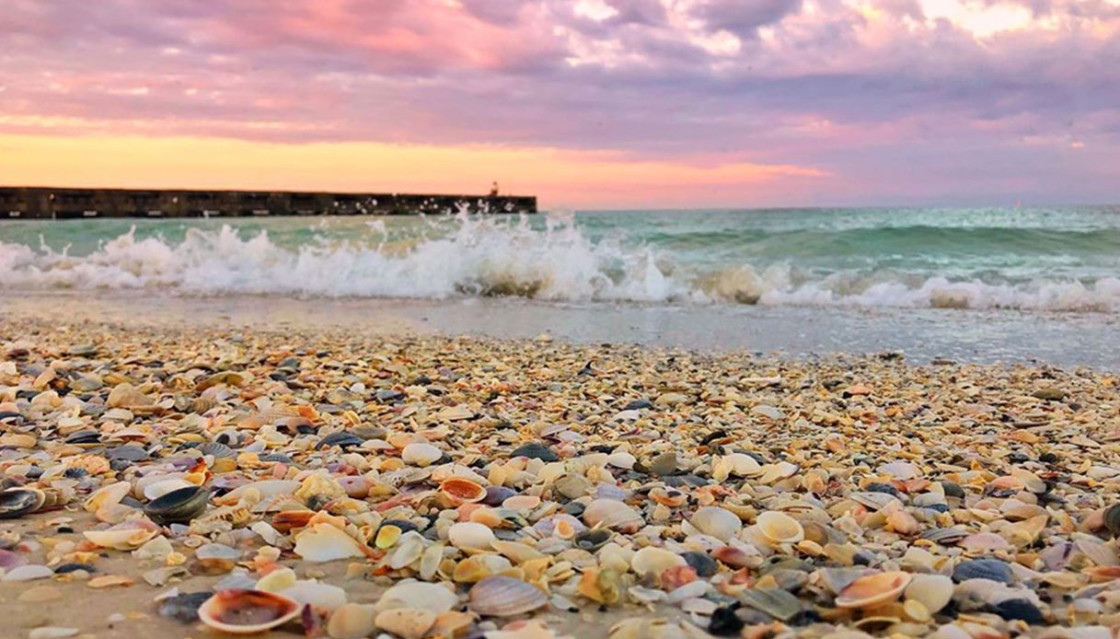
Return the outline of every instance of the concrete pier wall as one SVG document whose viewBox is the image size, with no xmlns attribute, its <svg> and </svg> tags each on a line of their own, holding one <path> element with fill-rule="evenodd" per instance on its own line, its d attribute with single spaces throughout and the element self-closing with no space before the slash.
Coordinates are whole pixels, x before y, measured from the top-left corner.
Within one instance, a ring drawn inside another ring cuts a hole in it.
<svg viewBox="0 0 1120 639">
<path fill-rule="evenodd" d="M 439 195 L 378 193 L 341 193 L 265 191 L 98 189 L 33 187 L 0 187 L 0 219 L 72 219 L 136 217 L 223 217 L 317 215 L 402 215 L 454 213 L 464 209 L 473 213 L 537 213 L 537 202 L 534 196 Z"/>
</svg>

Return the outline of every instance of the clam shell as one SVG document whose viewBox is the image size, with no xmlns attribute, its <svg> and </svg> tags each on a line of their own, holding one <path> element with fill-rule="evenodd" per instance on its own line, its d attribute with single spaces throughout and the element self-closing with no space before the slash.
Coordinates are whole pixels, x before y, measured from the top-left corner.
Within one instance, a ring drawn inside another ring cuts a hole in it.
<svg viewBox="0 0 1120 639">
<path fill-rule="evenodd" d="M 491 554 L 479 554 L 467 558 L 456 564 L 452 576 L 453 581 L 460 583 L 475 583 L 513 568 L 511 562 L 503 556 Z"/>
<path fill-rule="evenodd" d="M 469 592 L 468 606 L 470 610 L 483 616 L 506 617 L 524 614 L 548 605 L 548 596 L 536 587 L 523 581 L 509 577 L 500 576 L 487 578 L 475 584 Z"/>
<path fill-rule="evenodd" d="M 334 526 L 324 523 L 318 523 L 300 533 L 296 538 L 294 552 L 307 561 L 316 562 L 326 562 L 345 558 L 364 557 L 365 553 L 359 543 L 352 537 Z"/>
<path fill-rule="evenodd" d="M 378 612 L 398 608 L 410 608 L 426 610 L 436 615 L 442 614 L 450 611 L 458 605 L 458 596 L 448 588 L 441 585 L 427 583 L 416 581 L 405 581 L 395 585 L 383 593 L 375 607 Z"/>
<path fill-rule="evenodd" d="M 969 535 L 968 531 L 961 528 L 936 528 L 925 531 L 920 537 L 943 546 L 951 546 L 956 544 L 965 538 Z"/>
<path fill-rule="evenodd" d="M 406 463 L 422 467 L 425 467 L 435 462 L 441 458 L 443 454 L 441 450 L 431 444 L 423 443 L 413 443 L 405 446 L 401 454 L 401 459 Z"/>
<path fill-rule="evenodd" d="M 205 625 L 220 631 L 232 634 L 255 634 L 277 627 L 297 617 L 302 609 L 298 603 L 284 596 L 273 593 L 251 590 L 223 590 L 217 592 L 198 608 L 198 616 Z"/>
<path fill-rule="evenodd" d="M 664 549 L 651 546 L 648 546 L 637 551 L 631 559 L 630 564 L 633 571 L 641 577 L 658 575 L 665 570 L 672 567 L 686 565 L 686 560 L 679 555 Z"/>
<path fill-rule="evenodd" d="M 440 494 L 447 499 L 450 504 L 457 506 L 466 503 L 473 503 L 482 501 L 487 495 L 487 490 L 475 481 L 461 477 L 450 477 L 442 482 L 440 486 Z"/>
<path fill-rule="evenodd" d="M 638 512 L 623 502 L 611 499 L 596 499 L 589 503 L 583 513 L 584 522 L 593 527 L 597 526 L 625 532 L 635 532 L 646 523 Z"/>
<path fill-rule="evenodd" d="M 576 534 L 574 538 L 573 543 L 577 548 L 593 552 L 605 545 L 611 540 L 613 533 L 608 529 L 598 529 L 586 530 Z"/>
<path fill-rule="evenodd" d="M 1111 506 L 1104 511 L 1104 526 L 1111 532 L 1113 536 L 1120 536 L 1120 504 L 1116 504 Z"/>
<path fill-rule="evenodd" d="M 309 605 L 318 610 L 333 612 L 347 603 L 346 591 L 339 587 L 324 583 L 308 580 L 295 582 L 291 587 L 278 592 L 302 605 Z"/>
<path fill-rule="evenodd" d="M 163 525 L 174 523 L 186 523 L 202 514 L 207 506 L 210 494 L 209 489 L 204 486 L 190 486 L 174 490 L 159 497 L 148 503 L 144 509 L 145 514 L 156 523 Z"/>
<path fill-rule="evenodd" d="M 496 538 L 492 530 L 483 524 L 472 522 L 460 522 L 451 526 L 448 532 L 448 539 L 451 544 L 460 549 L 487 550 L 491 548 L 491 544 Z"/>
<path fill-rule="evenodd" d="M 954 586 L 951 578 L 941 575 L 926 575 L 922 574 L 914 576 L 904 592 L 905 599 L 920 602 L 930 614 L 935 614 L 944 608 L 952 599 L 954 591 Z"/>
<path fill-rule="evenodd" d="M 759 515 L 756 522 L 759 530 L 767 540 L 776 544 L 785 543 L 795 543 L 800 541 L 804 538 L 805 532 L 800 522 L 782 512 L 768 511 Z"/>
<path fill-rule="evenodd" d="M 376 612 L 373 606 L 353 603 L 347 603 L 332 613 L 327 623 L 327 633 L 333 639 L 360 639 L 370 636 L 376 628 L 375 624 Z"/>
<path fill-rule="evenodd" d="M 733 513 L 725 509 L 715 506 L 709 506 L 698 509 L 688 521 L 700 533 L 708 535 L 726 543 L 733 537 L 737 535 L 742 528 L 742 521 Z"/>
<path fill-rule="evenodd" d="M 870 574 L 855 580 L 841 591 L 835 602 L 838 608 L 867 608 L 896 599 L 910 583 L 912 576 L 908 573 L 896 571 Z"/>
<path fill-rule="evenodd" d="M 113 526 L 105 530 L 88 531 L 82 532 L 86 539 L 100 547 L 122 550 L 132 550 L 139 547 L 156 535 L 159 530 L 157 526 L 145 520 L 129 520 Z"/>
<path fill-rule="evenodd" d="M 23 488 L 10 488 L 0 493 L 0 519 L 13 519 L 37 511 L 44 503 L 46 498 L 43 492 L 35 489 Z"/>
</svg>

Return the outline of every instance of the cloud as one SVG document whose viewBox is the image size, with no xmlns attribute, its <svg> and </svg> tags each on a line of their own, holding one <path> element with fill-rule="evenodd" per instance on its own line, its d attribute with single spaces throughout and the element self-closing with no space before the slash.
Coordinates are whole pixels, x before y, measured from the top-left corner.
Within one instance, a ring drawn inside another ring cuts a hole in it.
<svg viewBox="0 0 1120 639">
<path fill-rule="evenodd" d="M 1090 171 L 1070 151 L 1097 158 L 1120 152 L 1116 106 L 1120 101 L 1120 5 L 1110 0 L 587 0 L 216 0 L 99 0 L 11 0 L 0 18 L 0 132 L 24 135 L 125 135 L 218 137 L 288 144 L 354 142 L 422 145 L 497 145 L 613 154 L 616 159 L 709 167 L 718 162 L 807 167 L 844 178 L 853 198 L 909 189 L 916 197 L 990 195 L 991 186 L 1011 188 L 1026 174 L 1037 188 L 1066 196 L 1071 183 L 1097 190 L 1097 182 L 1120 171 L 1114 160 Z M 903 167 L 934 180 L 885 185 L 873 175 Z M 984 186 L 957 175 L 988 175 Z"/>
</svg>

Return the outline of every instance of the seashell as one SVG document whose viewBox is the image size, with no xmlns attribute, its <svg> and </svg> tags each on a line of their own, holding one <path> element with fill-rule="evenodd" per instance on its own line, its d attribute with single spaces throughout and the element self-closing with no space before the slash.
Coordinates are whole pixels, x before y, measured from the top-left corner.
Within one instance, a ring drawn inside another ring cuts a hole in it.
<svg viewBox="0 0 1120 639">
<path fill-rule="evenodd" d="M 295 511 L 281 511 L 276 513 L 271 520 L 271 524 L 273 528 L 282 533 L 286 533 L 294 529 L 306 527 L 308 523 L 316 513 L 310 510 L 297 510 Z"/>
<path fill-rule="evenodd" d="M 338 528 L 326 523 L 318 523 L 300 533 L 296 538 L 294 552 L 307 561 L 316 562 L 326 562 L 344 558 L 359 557 L 364 557 L 365 553 L 358 541 Z"/>
<path fill-rule="evenodd" d="M 424 540 L 415 532 L 411 531 L 403 536 L 391 553 L 386 556 L 385 561 L 386 565 L 395 570 L 402 569 L 411 565 L 421 558 L 424 552 Z M 399 529 L 398 526 L 382 526 L 378 534 L 379 540 L 386 529 Z"/>
<path fill-rule="evenodd" d="M 766 540 L 775 544 L 788 543 L 797 543 L 804 538 L 805 532 L 800 522 L 782 512 L 774 511 L 767 511 L 759 515 L 756 522 L 759 532 L 764 536 Z"/>
<path fill-rule="evenodd" d="M 802 605 L 798 598 L 785 590 L 778 588 L 759 588 L 755 587 L 741 592 L 739 598 L 744 604 L 782 621 L 788 621 L 798 614 L 802 609 Z"/>
<path fill-rule="evenodd" d="M 442 614 L 450 611 L 458 605 L 458 596 L 448 588 L 440 585 L 410 580 L 398 583 L 383 593 L 380 599 L 375 606 L 376 611 L 382 611 L 397 608 L 410 608 L 426 610 L 436 615 Z"/>
<path fill-rule="evenodd" d="M 969 535 L 967 530 L 960 528 L 934 528 L 924 532 L 920 538 L 945 546 L 950 546 L 955 545 Z"/>
<path fill-rule="evenodd" d="M 656 487 L 649 492 L 650 499 L 657 503 L 670 507 L 678 507 L 686 503 L 688 499 L 688 495 L 681 491 L 675 489 L 662 487 Z"/>
<path fill-rule="evenodd" d="M 921 475 L 921 471 L 913 464 L 908 462 L 892 462 L 881 466 L 877 470 L 880 474 L 889 475 L 894 479 L 904 481 L 917 478 Z"/>
<path fill-rule="evenodd" d="M 528 544 L 524 543 L 496 540 L 491 543 L 492 548 L 515 563 L 520 564 L 545 557 L 545 555 Z"/>
<path fill-rule="evenodd" d="M 302 605 L 307 605 L 317 610 L 329 612 L 333 612 L 347 603 L 346 591 L 340 587 L 309 580 L 295 582 L 292 586 L 278 593 L 289 598 Z"/>
<path fill-rule="evenodd" d="M 751 556 L 742 550 L 731 546 L 725 546 L 715 550 L 712 554 L 713 558 L 734 569 L 739 569 L 752 567 L 752 563 Z M 753 564 L 755 568 L 758 564 Z"/>
<path fill-rule="evenodd" d="M 741 453 L 732 453 L 721 457 L 713 464 L 712 477 L 719 482 L 724 482 L 729 476 L 745 477 L 757 475 L 762 473 L 761 465 L 751 456 Z"/>
<path fill-rule="evenodd" d="M 189 485 L 172 491 L 161 496 L 148 503 L 144 509 L 144 513 L 155 522 L 162 525 L 167 525 L 173 523 L 186 523 L 203 513 L 208 505 L 210 490 L 204 486 Z"/>
<path fill-rule="evenodd" d="M 8 569 L 0 580 L 7 582 L 19 582 L 50 578 L 54 576 L 55 572 L 50 568 L 46 566 L 33 564 L 21 565 Z"/>
<path fill-rule="evenodd" d="M 375 626 L 379 629 L 389 632 L 403 639 L 422 639 L 436 622 L 436 615 L 430 611 L 410 608 L 396 608 L 382 611 L 375 617 Z"/>
<path fill-rule="evenodd" d="M 700 507 L 687 522 L 699 533 L 709 535 L 725 543 L 738 534 L 742 527 L 742 522 L 735 514 L 725 509 L 715 506 Z"/>
<path fill-rule="evenodd" d="M 443 456 L 443 452 L 435 446 L 425 443 L 413 443 L 405 446 L 401 454 L 401 458 L 405 463 L 421 467 L 425 467 L 437 461 Z"/>
<path fill-rule="evenodd" d="M 1104 525 L 1113 536 L 1120 536 L 1120 504 L 1116 504 L 1111 506 L 1104 511 Z"/>
<path fill-rule="evenodd" d="M 613 533 L 609 530 L 600 528 L 598 529 L 586 530 L 575 535 L 573 542 L 576 548 L 582 549 L 590 552 L 594 552 L 605 545 L 611 540 Z"/>
<path fill-rule="evenodd" d="M 836 599 L 836 606 L 840 608 L 867 608 L 894 600 L 902 593 L 911 581 L 911 574 L 903 572 L 888 572 L 874 573 L 857 579 L 842 590 Z"/>
<path fill-rule="evenodd" d="M 440 493 L 452 506 L 458 506 L 467 503 L 473 503 L 481 501 L 487 496 L 487 490 L 479 484 L 469 479 L 460 477 L 450 477 L 440 484 Z"/>
<path fill-rule="evenodd" d="M 946 606 L 952 598 L 954 593 L 954 586 L 951 578 L 941 575 L 929 575 L 921 574 L 914 576 L 904 592 L 905 599 L 920 602 L 929 614 L 936 614 Z"/>
<path fill-rule="evenodd" d="M 376 612 L 373 606 L 353 603 L 347 603 L 333 612 L 328 620 L 327 629 L 328 635 L 333 639 L 362 639 L 371 635 L 376 628 L 375 622 Z"/>
<path fill-rule="evenodd" d="M 969 535 L 956 544 L 967 552 L 975 554 L 982 554 L 991 551 L 996 551 L 1009 550 L 1014 547 L 1003 537 L 994 533 L 987 532 L 985 533 L 977 533 Z"/>
<path fill-rule="evenodd" d="M 289 568 L 281 568 L 273 570 L 257 581 L 254 589 L 260 591 L 278 593 L 290 588 L 296 584 L 297 579 L 294 571 Z"/>
<path fill-rule="evenodd" d="M 420 562 L 419 575 L 424 580 L 432 580 L 436 574 L 441 560 L 442 562 L 444 546 L 436 544 L 423 551 Z"/>
<path fill-rule="evenodd" d="M 523 581 L 509 577 L 498 576 L 485 579 L 475 584 L 468 593 L 468 609 L 483 616 L 505 617 L 521 615 L 540 608 L 548 604 L 548 596 L 536 587 Z"/>
<path fill-rule="evenodd" d="M 638 512 L 623 502 L 611 499 L 595 499 L 588 504 L 583 513 L 584 522 L 593 527 L 599 526 L 628 533 L 635 532 L 645 525 L 645 521 Z"/>
<path fill-rule="evenodd" d="M 1114 548 L 1095 539 L 1079 539 L 1074 542 L 1077 549 L 1084 554 L 1098 566 L 1116 566 L 1120 565 L 1120 560 Z"/>
<path fill-rule="evenodd" d="M 663 618 L 640 618 L 636 617 L 619 622 L 610 627 L 607 635 L 608 639 L 683 639 L 687 636 L 679 625 Z"/>
<path fill-rule="evenodd" d="M 985 579 L 1005 584 L 1011 584 L 1013 577 L 1011 566 L 1005 562 L 995 559 L 976 559 L 962 562 L 956 565 L 953 570 L 952 579 L 958 583 L 972 579 Z"/>
<path fill-rule="evenodd" d="M 882 510 L 888 507 L 894 507 L 901 505 L 901 501 L 892 495 L 884 492 L 862 491 L 857 492 L 852 492 L 849 496 L 850 499 L 866 507 L 876 511 Z"/>
<path fill-rule="evenodd" d="M 1017 522 L 1005 528 L 1001 531 L 1004 537 L 1012 544 L 1021 547 L 1027 546 L 1033 543 L 1045 529 L 1049 519 L 1049 514 L 1044 514 L 1032 518 Z"/>
<path fill-rule="evenodd" d="M 451 526 L 448 532 L 448 540 L 454 546 L 461 549 L 482 550 L 490 549 L 492 543 L 496 538 L 492 530 L 483 524 L 472 522 L 460 522 Z"/>
<path fill-rule="evenodd" d="M 239 454 L 227 445 L 219 442 L 205 442 L 198 447 L 198 450 L 204 455 L 212 456 L 216 459 L 234 459 Z"/>
<path fill-rule="evenodd" d="M 154 500 L 176 490 L 195 486 L 196 485 L 180 477 L 173 478 L 157 481 L 143 485 L 141 492 L 144 498 L 148 500 Z"/>
<path fill-rule="evenodd" d="M 252 590 L 231 589 L 218 591 L 198 608 L 198 617 L 206 625 L 217 630 L 232 634 L 255 634 L 280 626 L 294 619 L 299 615 L 301 607 L 297 602 L 278 594 Z"/>
<path fill-rule="evenodd" d="M 452 576 L 452 580 L 459 583 L 474 583 L 499 574 L 512 568 L 511 562 L 503 556 L 491 554 L 478 554 L 467 558 L 456 564 Z"/>
<path fill-rule="evenodd" d="M 630 560 L 630 568 L 641 577 L 652 576 L 656 577 L 669 568 L 688 565 L 685 559 L 679 555 L 664 549 L 651 546 L 648 546 L 637 551 Z"/>
<path fill-rule="evenodd" d="M 46 500 L 46 495 L 40 490 L 28 488 L 10 488 L 0 493 L 0 519 L 14 519 L 35 512 L 41 508 Z"/>
<path fill-rule="evenodd" d="M 91 512 L 95 512 L 103 507 L 119 504 L 124 497 L 127 496 L 131 489 L 129 482 L 122 481 L 107 485 L 94 492 L 83 504 L 86 511 Z"/>
<path fill-rule="evenodd" d="M 635 456 L 627 452 L 618 452 L 610 454 L 607 458 L 607 464 L 614 467 L 629 470 L 633 469 L 637 461 Z"/>
<path fill-rule="evenodd" d="M 123 550 L 132 550 L 139 547 L 152 538 L 159 532 L 158 526 L 146 520 L 128 520 L 104 530 L 87 531 L 83 532 L 85 538 L 99 547 Z"/>
</svg>

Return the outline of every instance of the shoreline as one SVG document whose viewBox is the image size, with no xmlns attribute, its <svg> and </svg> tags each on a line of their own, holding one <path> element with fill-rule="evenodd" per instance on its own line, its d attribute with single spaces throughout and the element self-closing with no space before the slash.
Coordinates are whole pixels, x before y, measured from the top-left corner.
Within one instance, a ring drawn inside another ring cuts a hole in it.
<svg viewBox="0 0 1120 639">
<path fill-rule="evenodd" d="M 1052 365 L 1071 368 L 1084 366 L 1098 371 L 1120 371 L 1120 352 L 1096 347 L 1114 339 L 1120 319 L 1110 314 L 1092 314 L 944 309 L 743 306 L 739 305 L 650 305 L 619 303 L 558 304 L 515 298 L 470 298 L 439 300 L 400 298 L 297 298 L 273 295 L 193 296 L 149 290 L 10 290 L 0 301 L 0 314 L 20 318 L 50 317 L 62 307 L 73 321 L 118 321 L 130 326 L 239 327 L 251 330 L 270 329 L 343 330 L 362 335 L 408 334 L 531 339 L 543 334 L 577 345 L 608 343 L 679 349 L 709 354 L 741 352 L 798 360 L 897 353 L 916 363 L 949 360 L 963 364 Z"/>
</svg>

